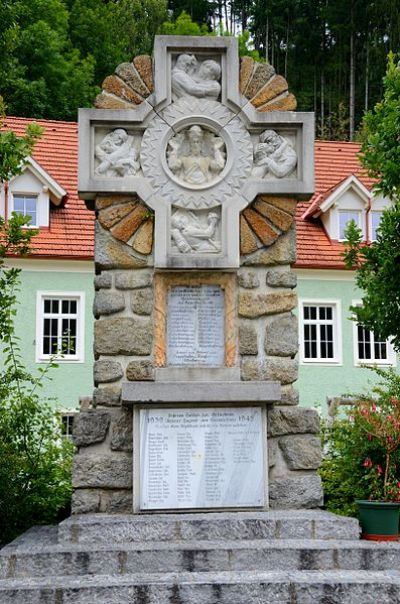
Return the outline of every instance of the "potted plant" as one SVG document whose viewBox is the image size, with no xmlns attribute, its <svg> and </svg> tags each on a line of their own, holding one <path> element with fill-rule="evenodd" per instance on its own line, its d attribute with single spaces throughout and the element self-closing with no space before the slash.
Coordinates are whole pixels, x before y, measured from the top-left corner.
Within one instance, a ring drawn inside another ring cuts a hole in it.
<svg viewBox="0 0 400 604">
<path fill-rule="evenodd" d="M 399 392 L 400 378 L 393 369 L 386 370 L 374 369 L 385 380 L 373 389 L 374 397 L 360 397 L 352 411 L 352 421 L 371 443 L 371 455 L 366 457 L 361 461 L 364 471 L 364 475 L 362 480 L 367 498 L 355 501 L 358 506 L 363 538 L 373 540 L 399 540 L 400 490 L 400 466 L 398 466 L 400 449 L 400 399 Z"/>
</svg>

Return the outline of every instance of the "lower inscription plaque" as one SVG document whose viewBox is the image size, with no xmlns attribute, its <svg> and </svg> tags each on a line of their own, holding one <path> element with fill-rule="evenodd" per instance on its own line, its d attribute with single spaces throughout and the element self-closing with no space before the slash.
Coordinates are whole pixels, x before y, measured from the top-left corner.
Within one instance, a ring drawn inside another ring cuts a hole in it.
<svg viewBox="0 0 400 604">
<path fill-rule="evenodd" d="M 181 409 L 140 409 L 140 509 L 218 508 L 223 507 L 258 507 L 264 505 L 264 444 L 262 412 L 261 407 Z"/>
</svg>

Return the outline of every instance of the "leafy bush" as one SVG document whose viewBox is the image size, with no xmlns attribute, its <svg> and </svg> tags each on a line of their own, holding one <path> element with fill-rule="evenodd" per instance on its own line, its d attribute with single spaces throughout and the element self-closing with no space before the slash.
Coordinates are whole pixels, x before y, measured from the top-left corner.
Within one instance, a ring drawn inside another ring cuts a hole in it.
<svg viewBox="0 0 400 604">
<path fill-rule="evenodd" d="M 14 326 L 19 278 L 19 271 L 15 269 L 5 269 L 0 267 L 0 341 L 2 345 L 1 353 L 3 364 L 0 375 L 0 545 L 7 542 L 34 524 L 41 524 L 56 521 L 60 510 L 66 507 L 71 495 L 71 468 L 73 445 L 62 437 L 60 423 L 55 411 L 49 403 L 40 396 L 40 390 L 48 376 L 48 372 L 56 365 L 52 359 L 46 367 L 38 369 L 38 375 L 32 375 L 26 370 L 22 361 Z M 16 229 L 22 218 L 14 217 L 11 221 L 11 228 Z"/>
<path fill-rule="evenodd" d="M 377 386 L 373 387 L 371 396 L 362 395 L 354 398 L 354 406 L 347 412 L 345 417 L 336 417 L 332 425 L 325 424 L 323 428 L 323 439 L 325 455 L 320 471 L 324 488 L 326 508 L 330 511 L 345 515 L 356 515 L 355 499 L 399 500 L 400 496 L 400 452 L 398 446 L 400 435 L 400 425 L 398 418 L 400 411 L 400 377 L 394 369 L 383 370 L 374 368 L 381 380 Z"/>
</svg>

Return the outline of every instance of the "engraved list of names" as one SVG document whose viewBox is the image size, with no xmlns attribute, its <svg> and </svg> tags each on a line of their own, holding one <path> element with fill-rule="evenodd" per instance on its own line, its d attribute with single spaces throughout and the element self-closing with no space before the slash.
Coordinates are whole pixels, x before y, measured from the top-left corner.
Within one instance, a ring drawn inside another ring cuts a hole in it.
<svg viewBox="0 0 400 604">
<path fill-rule="evenodd" d="M 165 509 L 243 507 L 258 507 L 264 505 L 264 474 L 262 409 L 258 407 L 221 407 L 196 409 L 140 409 L 140 509 Z"/>
<path fill-rule="evenodd" d="M 224 291 L 220 286 L 212 285 L 204 285 L 200 286 L 177 286 L 170 289 L 168 294 L 167 313 L 167 364 L 177 366 L 207 366 L 211 367 L 222 366 L 224 361 Z"/>
</svg>

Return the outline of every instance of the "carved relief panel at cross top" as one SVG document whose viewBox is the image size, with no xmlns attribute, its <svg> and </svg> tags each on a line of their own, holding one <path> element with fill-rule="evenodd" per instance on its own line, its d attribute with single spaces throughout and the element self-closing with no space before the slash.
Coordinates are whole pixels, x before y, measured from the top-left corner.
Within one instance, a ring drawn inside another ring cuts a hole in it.
<svg viewBox="0 0 400 604">
<path fill-rule="evenodd" d="M 155 92 L 134 109 L 118 110 L 81 110 L 79 117 L 79 191 L 83 198 L 90 199 L 101 193 L 136 193 L 155 213 L 156 226 L 155 247 L 155 266 L 174 268 L 226 268 L 239 266 L 239 213 L 259 194 L 266 193 L 305 196 L 313 192 L 313 115 L 306 113 L 280 112 L 260 113 L 239 92 L 239 60 L 236 40 L 232 38 L 203 38 L 158 36 L 155 43 L 154 60 Z"/>
</svg>

